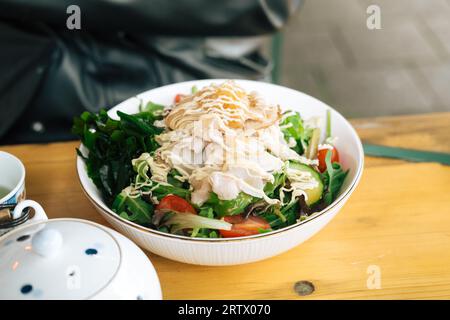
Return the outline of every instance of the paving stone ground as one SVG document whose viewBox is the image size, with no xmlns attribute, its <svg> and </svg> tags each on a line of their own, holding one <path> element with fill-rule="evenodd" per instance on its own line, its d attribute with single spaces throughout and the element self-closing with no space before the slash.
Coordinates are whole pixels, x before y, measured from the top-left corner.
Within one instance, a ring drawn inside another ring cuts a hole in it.
<svg viewBox="0 0 450 320">
<path fill-rule="evenodd" d="M 316 97 L 336 108 L 348 117 L 358 117 L 450 111 L 450 0 L 306 0 L 303 6 L 284 31 L 281 81 L 283 85 L 300 90 Z M 381 13 L 381 30 L 369 30 L 366 25 L 367 7 L 372 4 L 380 5 Z"/>
</svg>

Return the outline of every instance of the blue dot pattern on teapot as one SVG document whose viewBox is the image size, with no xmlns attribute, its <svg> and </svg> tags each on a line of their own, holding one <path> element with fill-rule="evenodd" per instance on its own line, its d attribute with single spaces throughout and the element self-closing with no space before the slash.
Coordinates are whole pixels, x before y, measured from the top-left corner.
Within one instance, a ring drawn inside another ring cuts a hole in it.
<svg viewBox="0 0 450 320">
<path fill-rule="evenodd" d="M 93 248 L 89 248 L 85 250 L 85 254 L 92 256 L 90 255 L 96 255 L 98 252 L 98 250 Z"/>
<path fill-rule="evenodd" d="M 28 284 L 26 284 L 22 286 L 20 290 L 22 294 L 29 294 L 33 289 L 32 285 Z"/>
</svg>

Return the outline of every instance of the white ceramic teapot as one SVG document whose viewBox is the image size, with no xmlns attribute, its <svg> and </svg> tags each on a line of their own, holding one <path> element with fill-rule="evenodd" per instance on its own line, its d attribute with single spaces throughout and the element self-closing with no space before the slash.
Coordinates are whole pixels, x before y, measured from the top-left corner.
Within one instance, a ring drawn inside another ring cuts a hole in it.
<svg viewBox="0 0 450 320">
<path fill-rule="evenodd" d="M 145 254 L 130 240 L 113 230 L 93 222 L 77 219 L 64 218 L 38 221 L 25 224 L 7 233 L 0 238 L 0 299 L 161 299 L 162 295 L 159 281 L 155 269 Z M 37 215 L 41 216 L 45 214 L 40 206 L 34 206 Z M 30 206 L 31 201 L 27 200 L 21 207 L 26 205 Z"/>
</svg>

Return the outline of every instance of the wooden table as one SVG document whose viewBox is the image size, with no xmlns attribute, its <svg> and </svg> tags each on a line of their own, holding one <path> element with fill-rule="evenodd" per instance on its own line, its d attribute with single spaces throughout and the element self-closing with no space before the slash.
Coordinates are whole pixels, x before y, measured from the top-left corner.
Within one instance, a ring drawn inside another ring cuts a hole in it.
<svg viewBox="0 0 450 320">
<path fill-rule="evenodd" d="M 174 262 L 150 253 L 148 254 L 159 274 L 165 299 L 406 299 L 420 299 L 427 298 L 450 299 L 450 167 L 434 163 L 411 163 L 399 160 L 366 157 L 365 169 L 360 185 L 337 217 L 326 227 L 310 240 L 288 252 L 265 261 L 240 266 L 222 267 L 203 267 Z M 40 202 L 50 217 L 76 217 L 106 223 L 83 194 L 75 170 L 75 148 L 79 142 L 68 142 L 43 145 L 28 145 L 1 147 L 0 149 L 14 154 L 23 160 L 27 170 L 26 180 L 29 198 Z M 364 141 L 380 144 L 437 151 L 450 152 L 450 113 L 384 118 L 360 119 L 352 121 Z M 299 296 L 293 289 L 296 281 L 307 280 L 314 284 L 315 290 L 310 296 Z M 376 290 L 376 281 L 371 283 L 371 272 L 379 270 L 381 288 Z"/>
</svg>

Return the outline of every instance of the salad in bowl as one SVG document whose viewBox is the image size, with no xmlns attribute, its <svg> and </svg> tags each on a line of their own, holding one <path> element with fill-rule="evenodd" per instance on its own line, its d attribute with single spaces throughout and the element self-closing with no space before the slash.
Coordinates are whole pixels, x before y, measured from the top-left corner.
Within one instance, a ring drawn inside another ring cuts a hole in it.
<svg viewBox="0 0 450 320">
<path fill-rule="evenodd" d="M 340 163 L 340 154 L 335 144 L 338 138 L 332 135 L 332 113 L 326 109 L 321 116 L 305 118 L 297 111 L 266 102 L 258 92 L 244 89 L 238 82 L 228 80 L 201 86 L 192 86 L 190 92 L 177 92 L 171 98 L 174 102 L 164 105 L 154 101 L 140 101 L 137 113 L 118 111 L 115 117 L 103 110 L 96 114 L 86 112 L 74 120 L 73 132 L 80 137 L 84 148 L 76 151 L 85 164 L 87 174 L 100 193 L 103 201 L 118 217 L 148 229 L 187 238 L 234 238 L 258 235 L 285 228 L 309 219 L 329 206 L 337 199 L 350 170 Z"/>
</svg>

